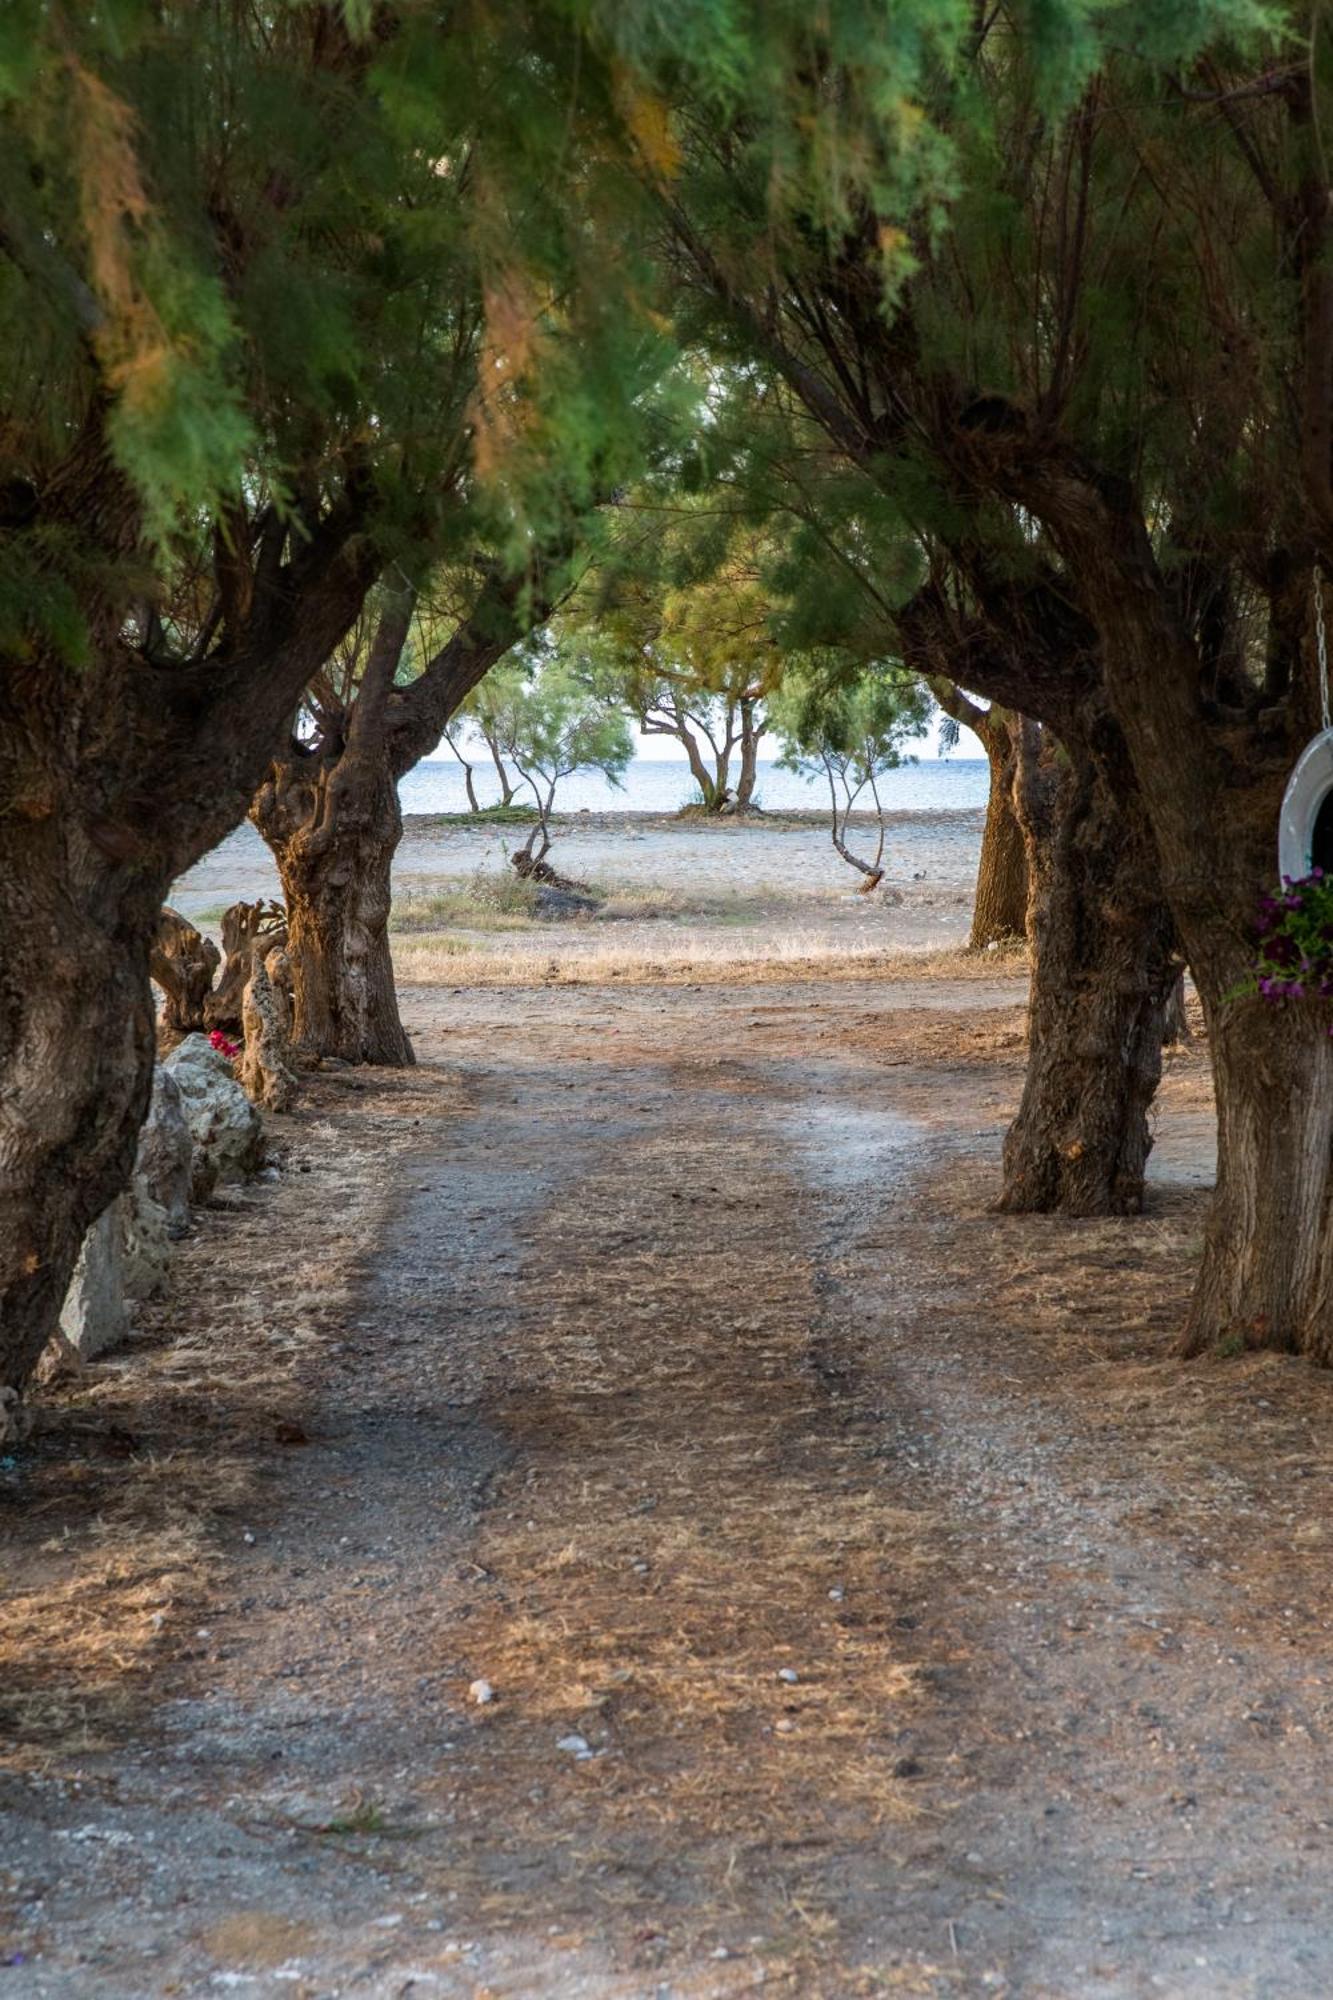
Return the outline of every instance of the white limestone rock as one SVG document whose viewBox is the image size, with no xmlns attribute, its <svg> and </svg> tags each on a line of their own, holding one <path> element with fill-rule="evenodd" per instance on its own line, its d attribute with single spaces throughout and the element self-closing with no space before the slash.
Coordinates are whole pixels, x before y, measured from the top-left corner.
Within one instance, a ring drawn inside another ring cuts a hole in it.
<svg viewBox="0 0 1333 2000">
<path fill-rule="evenodd" d="M 110 1204 L 87 1231 L 61 1311 L 60 1332 L 81 1360 L 88 1360 L 125 1341 L 131 1328 L 124 1289 L 123 1196 Z"/>
<path fill-rule="evenodd" d="M 231 1062 L 212 1047 L 205 1035 L 187 1036 L 167 1058 L 164 1066 L 178 1086 L 183 1113 L 193 1141 L 192 1199 L 204 1200 L 216 1185 L 245 1178 L 254 1173 L 263 1161 L 263 1131 L 261 1118 L 236 1079 Z"/>
<path fill-rule="evenodd" d="M 175 1253 L 167 1210 L 153 1198 L 143 1177 L 136 1174 L 130 1188 L 119 1199 L 123 1282 L 126 1298 L 137 1301 L 158 1298 L 165 1294 Z"/>
<path fill-rule="evenodd" d="M 134 1171 L 136 1181 L 142 1181 L 151 1200 L 165 1211 L 167 1232 L 173 1239 L 186 1235 L 190 1225 L 189 1209 L 194 1144 L 182 1105 L 181 1089 L 171 1069 L 160 1064 L 155 1068 L 150 1109 L 140 1133 Z"/>
</svg>

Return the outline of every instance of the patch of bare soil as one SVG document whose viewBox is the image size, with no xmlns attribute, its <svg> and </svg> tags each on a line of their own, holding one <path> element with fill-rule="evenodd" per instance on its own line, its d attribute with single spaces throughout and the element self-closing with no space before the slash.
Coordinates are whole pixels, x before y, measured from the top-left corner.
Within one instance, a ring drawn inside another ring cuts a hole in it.
<svg viewBox="0 0 1333 2000">
<path fill-rule="evenodd" d="M 1169 1058 L 1148 1216 L 1078 1224 L 989 1214 L 1000 1137 L 1022 1076 L 1014 986 L 788 982 L 764 987 L 556 987 L 406 996 L 424 1066 L 327 1082 L 282 1130 L 283 1177 L 202 1218 L 175 1294 L 130 1349 L 49 1400 L 38 1437 L 3 1471 L 6 1604 L 0 1629 L 0 1995 L 591 1996 L 629 2000 L 724 1995 L 1322 1996 L 1333 1990 L 1326 1751 L 1333 1670 L 1326 1589 L 1333 1476 L 1333 1384 L 1274 1357 L 1184 1365 L 1171 1356 L 1211 1166 L 1207 1079 L 1197 1047 Z"/>
</svg>

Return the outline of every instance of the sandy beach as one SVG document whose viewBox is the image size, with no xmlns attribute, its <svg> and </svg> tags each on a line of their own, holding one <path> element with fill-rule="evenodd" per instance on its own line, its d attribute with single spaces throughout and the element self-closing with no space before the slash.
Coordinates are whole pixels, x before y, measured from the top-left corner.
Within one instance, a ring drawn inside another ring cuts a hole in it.
<svg viewBox="0 0 1333 2000">
<path fill-rule="evenodd" d="M 509 858 L 526 837 L 523 825 L 480 825 L 442 816 L 408 816 L 395 868 L 395 961 L 408 981 L 469 980 L 501 956 L 517 964 L 536 954 L 543 964 L 647 960 L 651 963 L 876 955 L 953 948 L 966 938 L 983 820 L 980 810 L 900 812 L 889 816 L 884 884 L 869 897 L 859 892 L 860 876 L 835 854 L 824 815 L 802 814 L 719 820 L 637 813 L 582 813 L 557 817 L 551 861 L 564 877 L 592 886 L 603 899 L 595 914 L 570 922 L 532 916 L 522 907 Z M 215 932 L 222 912 L 231 902 L 279 895 L 279 882 L 271 853 L 247 823 L 176 883 L 172 904 L 202 927 Z M 853 823 L 854 850 L 873 857 L 875 836 L 868 823 Z"/>
</svg>

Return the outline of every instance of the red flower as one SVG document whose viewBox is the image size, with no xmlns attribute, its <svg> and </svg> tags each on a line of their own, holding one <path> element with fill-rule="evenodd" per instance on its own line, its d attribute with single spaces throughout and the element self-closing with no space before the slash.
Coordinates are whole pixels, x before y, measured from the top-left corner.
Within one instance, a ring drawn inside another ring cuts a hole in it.
<svg viewBox="0 0 1333 2000">
<path fill-rule="evenodd" d="M 241 1049 L 230 1041 L 220 1030 L 214 1029 L 210 1034 L 209 1038 L 211 1046 L 229 1060 L 234 1062 L 241 1054 Z"/>
</svg>

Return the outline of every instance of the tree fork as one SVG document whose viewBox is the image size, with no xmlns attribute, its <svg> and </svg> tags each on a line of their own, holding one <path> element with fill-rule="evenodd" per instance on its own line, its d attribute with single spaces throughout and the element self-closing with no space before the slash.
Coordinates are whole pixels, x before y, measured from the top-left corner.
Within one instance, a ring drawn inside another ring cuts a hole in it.
<svg viewBox="0 0 1333 2000">
<path fill-rule="evenodd" d="M 898 614 L 906 658 L 931 681 L 975 687 L 993 702 L 1017 711 L 1022 700 L 1013 801 L 1025 842 L 1031 963 L 1028 1063 L 1020 1107 L 1005 1141 L 1000 1211 L 1080 1214 L 1133 1214 L 1142 1206 L 1146 1163 L 1152 1142 L 1147 1117 L 1160 1075 L 1165 1012 L 1179 967 L 1175 930 L 1162 888 L 1160 867 L 1122 736 L 1105 700 L 1095 629 L 1058 593 L 1040 583 L 995 587 L 979 572 L 983 609 L 964 618 L 931 583 Z"/>
<path fill-rule="evenodd" d="M 393 861 L 404 830 L 396 784 L 439 739 L 464 699 L 511 646 L 550 612 L 548 598 L 525 578 L 492 578 L 483 585 L 470 614 L 409 685 L 396 686 L 396 674 L 415 606 L 411 590 L 387 592 L 359 688 L 327 717 L 313 745 L 293 740 L 272 765 L 250 804 L 250 818 L 274 853 L 287 905 L 296 1046 L 312 1054 L 392 1067 L 410 1066 L 416 1059 L 399 1014 L 388 929 Z"/>
</svg>

